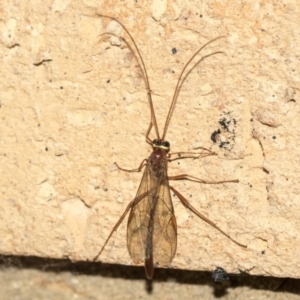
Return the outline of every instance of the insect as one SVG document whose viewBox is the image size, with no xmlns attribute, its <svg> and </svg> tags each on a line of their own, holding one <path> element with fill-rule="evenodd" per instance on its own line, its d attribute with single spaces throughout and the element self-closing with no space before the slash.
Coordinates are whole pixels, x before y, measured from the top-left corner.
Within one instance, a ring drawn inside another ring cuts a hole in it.
<svg viewBox="0 0 300 300">
<path fill-rule="evenodd" d="M 213 271 L 212 276 L 212 277 L 216 283 L 221 283 L 223 281 L 228 281 L 229 279 L 228 275 L 225 269 L 224 269 L 220 267 L 215 267 L 217 268 Z"/>
<path fill-rule="evenodd" d="M 201 147 L 202 153 L 184 152 L 180 152 L 183 156 L 172 159 L 172 155 L 180 153 L 169 153 L 170 149 L 170 143 L 165 140 L 167 131 L 180 89 L 184 79 L 183 75 L 186 69 L 189 64 L 201 50 L 209 44 L 218 39 L 214 39 L 202 46 L 191 58 L 184 67 L 179 77 L 166 120 L 162 136 L 160 136 L 156 120 L 151 93 L 150 85 L 145 65 L 139 50 L 133 38 L 124 25 L 114 18 L 102 15 L 98 15 L 101 17 L 109 18 L 119 23 L 128 35 L 134 46 L 140 60 L 145 79 L 151 113 L 150 123 L 146 135 L 146 142 L 152 146 L 153 151 L 147 159 L 144 159 L 138 168 L 133 170 L 127 170 L 120 167 L 116 164 L 119 169 L 128 172 L 138 172 L 145 168 L 142 179 L 135 198 L 130 202 L 124 212 L 115 225 L 109 235 L 99 253 L 95 256 L 94 261 L 98 259 L 112 235 L 117 229 L 129 212 L 127 231 L 127 245 L 129 253 L 134 263 L 144 263 L 146 275 L 148 279 L 152 279 L 154 272 L 154 267 L 158 265 L 166 265 L 170 264 L 176 252 L 177 240 L 177 226 L 171 196 L 171 191 L 179 198 L 182 204 L 203 220 L 208 223 L 239 246 L 246 248 L 246 246 L 236 241 L 223 231 L 215 224 L 195 209 L 182 194 L 169 184 L 169 180 L 188 180 L 200 183 L 211 184 L 216 184 L 228 182 L 238 182 L 238 180 L 229 180 L 213 182 L 204 180 L 187 174 L 183 174 L 171 177 L 167 175 L 168 162 L 173 160 L 187 158 L 197 158 L 217 154 L 207 149 Z M 155 131 L 156 137 L 153 141 L 149 136 L 153 127 Z M 197 65 L 205 58 L 220 52 L 215 52 L 201 58 L 196 64 Z"/>
</svg>

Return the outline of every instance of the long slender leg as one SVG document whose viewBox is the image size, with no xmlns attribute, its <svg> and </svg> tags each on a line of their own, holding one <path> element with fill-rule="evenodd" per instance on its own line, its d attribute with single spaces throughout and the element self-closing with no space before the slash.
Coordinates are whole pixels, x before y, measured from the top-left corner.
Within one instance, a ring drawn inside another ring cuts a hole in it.
<svg viewBox="0 0 300 300">
<path fill-rule="evenodd" d="M 203 180 L 199 178 L 186 174 L 180 174 L 182 175 L 170 176 L 167 178 L 170 180 L 188 180 L 200 183 L 207 184 L 213 184 L 230 183 L 238 183 L 239 181 L 238 179 L 230 180 L 217 181 L 213 181 Z"/>
<path fill-rule="evenodd" d="M 190 210 L 200 218 L 204 221 L 206 222 L 216 229 L 236 244 L 243 248 L 247 249 L 247 246 L 242 244 L 238 242 L 232 238 L 221 229 L 214 223 L 199 212 L 192 206 L 186 198 L 171 186 L 169 186 L 171 190 L 175 193 L 185 207 L 186 207 Z"/>
<path fill-rule="evenodd" d="M 202 147 L 198 147 L 194 149 L 200 149 L 206 151 L 208 154 L 212 155 L 216 155 L 216 153 L 206 148 Z M 169 155 L 180 154 L 185 154 L 183 153 L 190 154 L 195 154 L 195 155 L 199 154 L 199 153 L 191 151 L 187 152 L 174 152 L 169 154 Z"/>
<path fill-rule="evenodd" d="M 147 159 L 144 159 L 141 163 L 139 167 L 135 169 L 130 170 L 121 168 L 116 162 L 114 163 L 118 168 L 119 169 L 126 172 L 140 172 L 142 168 L 146 166 Z"/>
<path fill-rule="evenodd" d="M 117 230 L 119 226 L 122 222 L 130 209 L 132 208 L 135 201 L 135 199 L 133 199 L 128 205 L 124 212 L 118 221 L 113 228 L 105 242 L 98 254 L 94 257 L 93 261 L 96 261 L 101 254 L 104 249 L 106 245 L 110 239 L 113 233 Z"/>
<path fill-rule="evenodd" d="M 214 155 L 218 155 L 216 153 L 209 150 L 201 147 L 201 149 L 205 150 L 207 152 L 200 152 L 202 153 L 196 152 L 177 152 L 169 153 L 168 156 L 168 160 L 169 162 L 174 161 L 180 159 L 184 159 L 189 158 L 196 159 L 201 157 L 205 157 Z M 175 155 L 179 155 L 178 156 L 174 158 L 170 158 Z"/>
<path fill-rule="evenodd" d="M 130 170 L 122 168 L 115 162 L 115 164 L 118 168 L 119 169 L 126 172 L 140 172 L 142 168 L 146 166 L 147 159 L 144 159 L 141 163 L 139 167 L 135 169 Z M 146 142 L 150 144 L 151 146 L 152 144 L 152 142 L 149 137 L 150 132 L 153 126 L 153 122 L 151 121 L 147 130 L 146 135 Z"/>
<path fill-rule="evenodd" d="M 149 191 L 146 192 L 135 198 L 129 203 L 121 217 L 120 217 L 118 221 L 113 228 L 105 242 L 98 254 L 94 257 L 93 261 L 96 261 L 101 254 L 105 247 L 108 242 L 113 234 L 118 228 L 126 216 L 129 210 L 133 208 L 133 206 L 137 204 L 147 195 L 148 195 Z"/>
</svg>

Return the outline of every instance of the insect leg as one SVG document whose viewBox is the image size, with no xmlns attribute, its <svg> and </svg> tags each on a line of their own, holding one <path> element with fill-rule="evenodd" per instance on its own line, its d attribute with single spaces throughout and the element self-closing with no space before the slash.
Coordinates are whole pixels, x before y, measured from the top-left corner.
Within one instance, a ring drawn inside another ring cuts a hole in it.
<svg viewBox="0 0 300 300">
<path fill-rule="evenodd" d="M 195 152 L 191 151 L 187 152 L 178 152 L 168 153 L 168 155 L 167 157 L 169 162 L 174 161 L 180 159 L 190 158 L 194 159 L 215 155 L 217 155 L 218 154 L 206 148 L 202 147 L 198 147 L 195 149 L 200 149 L 204 151 L 202 152 Z M 171 158 L 172 156 L 176 155 L 178 156 L 172 159 Z"/>
<path fill-rule="evenodd" d="M 216 153 L 206 148 L 202 147 L 198 147 L 194 149 L 198 149 L 206 151 L 206 152 L 203 153 L 207 154 L 205 153 L 212 155 L 216 155 Z M 176 154 L 196 154 L 194 155 L 200 154 L 200 156 L 203 152 L 202 153 L 192 152 L 174 152 L 169 154 L 170 156 Z"/>
<path fill-rule="evenodd" d="M 130 170 L 121 168 L 116 162 L 114 163 L 118 168 L 119 169 L 126 172 L 140 172 L 142 168 L 146 166 L 147 159 L 144 159 L 141 163 L 139 167 L 135 169 Z"/>
<path fill-rule="evenodd" d="M 94 257 L 93 261 L 96 261 L 101 254 L 112 235 L 118 228 L 120 224 L 121 224 L 128 212 L 133 206 L 136 199 L 135 199 L 131 201 L 118 221 L 113 228 L 105 242 L 99 253 Z"/>
<path fill-rule="evenodd" d="M 106 245 L 115 231 L 116 231 L 126 216 L 129 210 L 131 209 L 143 199 L 148 193 L 149 192 L 146 192 L 135 198 L 129 203 L 121 217 L 120 217 L 118 221 L 113 228 L 105 242 L 98 254 L 94 257 L 93 261 L 96 261 L 103 251 Z"/>
<path fill-rule="evenodd" d="M 201 179 L 187 174 L 180 174 L 182 175 L 170 176 L 167 178 L 170 180 L 187 180 L 196 182 L 206 184 L 213 184 L 230 183 L 237 183 L 240 181 L 237 179 L 232 180 L 214 181 L 210 181 Z"/>
<path fill-rule="evenodd" d="M 242 244 L 238 242 L 232 238 L 221 229 L 214 223 L 199 212 L 192 206 L 186 198 L 171 186 L 169 186 L 170 188 L 180 200 L 184 206 L 190 210 L 200 218 L 204 221 L 206 222 L 216 229 L 236 244 L 243 248 L 247 248 L 247 246 Z"/>
<path fill-rule="evenodd" d="M 199 153 L 195 152 L 179 152 L 169 153 L 168 156 L 168 161 L 171 162 L 179 159 L 183 159 L 190 158 L 195 159 L 214 155 L 218 155 L 214 152 L 210 151 L 206 149 L 205 150 L 209 151 L 207 152 L 203 152 Z M 171 158 L 172 155 L 176 155 L 177 154 L 178 156 L 172 159 Z M 185 156 L 182 156 L 183 155 Z"/>
</svg>

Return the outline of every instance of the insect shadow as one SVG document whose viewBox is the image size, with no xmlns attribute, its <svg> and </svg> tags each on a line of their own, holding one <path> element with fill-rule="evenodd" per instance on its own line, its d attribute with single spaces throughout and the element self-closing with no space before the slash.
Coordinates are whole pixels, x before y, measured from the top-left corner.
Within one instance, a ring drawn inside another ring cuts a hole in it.
<svg viewBox="0 0 300 300">
<path fill-rule="evenodd" d="M 199 183 L 207 184 L 238 183 L 237 179 L 233 180 L 213 181 L 204 180 L 188 174 L 182 174 L 174 176 L 168 176 L 167 170 L 168 166 L 168 162 L 179 159 L 192 158 L 197 158 L 215 155 L 217 154 L 208 149 L 200 147 L 201 152 L 180 152 L 170 153 L 170 143 L 165 140 L 167 131 L 180 89 L 186 77 L 200 62 L 209 57 L 223 52 L 219 51 L 206 55 L 196 62 L 194 66 L 183 76 L 187 67 L 200 51 L 208 45 L 223 37 L 218 37 L 210 41 L 197 50 L 184 67 L 180 75 L 178 80 L 164 127 L 163 134 L 159 134 L 151 93 L 150 85 L 145 65 L 139 50 L 133 38 L 125 26 L 119 21 L 113 17 L 103 15 L 99 15 L 100 17 L 109 18 L 119 23 L 128 35 L 133 44 L 141 63 L 146 85 L 151 114 L 150 121 L 146 134 L 146 142 L 151 145 L 153 150 L 150 156 L 146 159 L 144 159 L 138 168 L 131 170 L 124 169 L 115 163 L 120 170 L 128 172 L 139 172 L 145 167 L 142 179 L 135 198 L 130 202 L 122 215 L 116 223 L 98 254 L 94 258 L 94 262 L 98 259 L 111 237 L 129 212 L 127 231 L 127 245 L 129 253 L 133 262 L 137 264 L 144 263 L 146 275 L 147 279 L 152 279 L 155 266 L 165 266 L 170 264 L 176 252 L 177 242 L 177 226 L 170 191 L 172 191 L 180 200 L 184 206 L 242 248 L 246 249 L 248 247 L 240 243 L 233 239 L 214 223 L 196 210 L 182 194 L 169 184 L 169 180 L 187 180 Z M 149 136 L 153 127 L 157 138 L 151 140 Z M 126 40 L 121 37 L 129 47 L 133 51 Z M 107 34 L 114 35 L 113 33 L 105 33 Z M 173 158 L 175 154 L 177 157 Z"/>
</svg>

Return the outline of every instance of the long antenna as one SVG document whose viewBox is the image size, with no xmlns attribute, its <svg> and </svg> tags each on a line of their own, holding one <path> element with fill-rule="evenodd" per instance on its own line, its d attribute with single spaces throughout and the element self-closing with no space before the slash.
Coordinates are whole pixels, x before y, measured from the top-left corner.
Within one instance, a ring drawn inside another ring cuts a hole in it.
<svg viewBox="0 0 300 300">
<path fill-rule="evenodd" d="M 160 139 L 156 118 L 154 110 L 152 98 L 151 94 L 151 90 L 148 76 L 145 65 L 139 50 L 133 38 L 130 33 L 124 25 L 119 21 L 116 18 L 109 16 L 101 14 L 97 14 L 98 16 L 106 18 L 109 18 L 115 21 L 122 26 L 122 27 L 128 35 L 130 39 L 134 45 L 135 48 L 141 61 L 143 67 L 142 70 L 143 71 L 146 83 L 146 87 L 148 91 L 147 93 L 151 112 L 151 116 L 150 129 L 153 125 L 154 126 L 156 133 L 157 138 Z"/>
<path fill-rule="evenodd" d="M 173 113 L 180 89 L 184 80 L 189 73 L 203 60 L 208 57 L 214 55 L 218 53 L 225 53 L 221 51 L 220 51 L 209 54 L 202 57 L 187 73 L 183 78 L 183 75 L 187 67 L 190 63 L 196 56 L 201 50 L 210 44 L 219 39 L 224 37 L 226 36 L 221 36 L 211 40 L 205 44 L 198 50 L 192 56 L 185 65 L 179 77 L 174 93 L 171 104 L 166 120 L 162 137 L 162 140 L 165 140 L 166 133 L 170 122 L 171 117 Z"/>
</svg>

